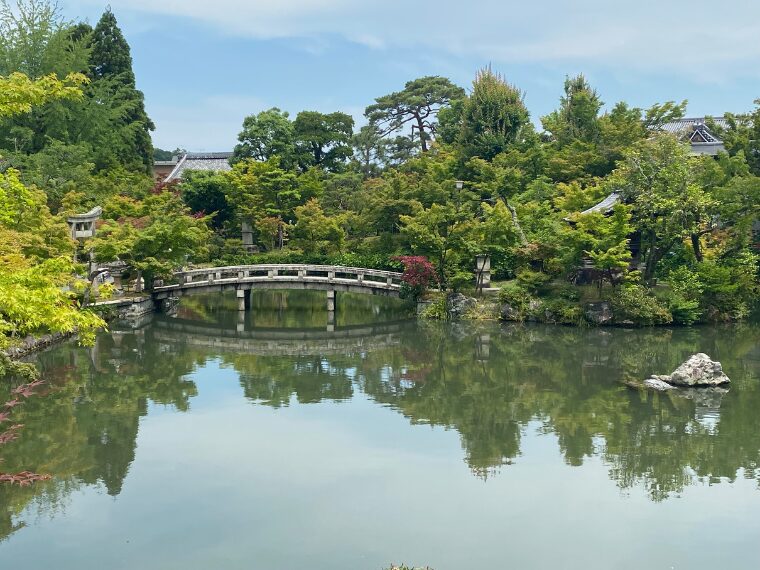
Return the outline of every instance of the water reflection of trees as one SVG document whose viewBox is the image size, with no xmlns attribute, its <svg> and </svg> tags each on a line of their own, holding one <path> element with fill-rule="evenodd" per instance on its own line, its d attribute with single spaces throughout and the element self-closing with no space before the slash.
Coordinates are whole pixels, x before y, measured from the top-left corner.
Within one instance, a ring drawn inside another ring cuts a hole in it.
<svg viewBox="0 0 760 570">
<path fill-rule="evenodd" d="M 197 393 L 194 383 L 184 377 L 193 367 L 192 360 L 162 357 L 160 347 L 140 333 L 126 334 L 100 335 L 96 347 L 89 349 L 66 347 L 40 355 L 38 366 L 48 384 L 47 394 L 31 399 L 14 414 L 14 420 L 26 425 L 21 437 L 3 448 L 3 469 L 12 470 L 29 469 L 54 475 L 53 480 L 25 488 L 0 486 L 0 504 L 8 507 L 0 515 L 0 541 L 24 524 L 13 521 L 33 501 L 44 504 L 47 512 L 57 512 L 71 491 L 83 485 L 102 485 L 110 496 L 118 496 L 134 456 L 140 416 L 147 415 L 149 402 L 171 406 L 181 410 L 188 409 L 189 399 Z M 11 386 L 2 386 L 0 391 L 8 391 Z"/>
<path fill-rule="evenodd" d="M 657 501 L 699 480 L 735 479 L 740 473 L 760 481 L 760 417 L 755 413 L 760 403 L 758 329 L 747 325 L 739 328 L 629 331 L 583 330 L 546 327 L 441 326 L 433 324 L 415 327 L 402 333 L 398 346 L 353 354 L 278 359 L 266 356 L 224 356 L 224 361 L 240 372 L 244 395 L 262 404 L 284 406 L 293 398 L 300 402 L 349 399 L 357 387 L 377 401 L 396 408 L 414 423 L 428 423 L 458 430 L 467 463 L 479 476 L 487 476 L 519 457 L 524 430 L 538 426 L 541 432 L 555 435 L 566 463 L 577 466 L 594 455 L 602 458 L 609 467 L 610 476 L 624 489 L 641 485 Z M 695 351 L 704 351 L 724 361 L 726 370 L 735 380 L 729 397 L 687 399 L 676 394 L 642 393 L 627 388 L 623 381 L 671 370 Z"/>
<path fill-rule="evenodd" d="M 29 469 L 54 475 L 54 480 L 27 488 L 0 486 L 0 540 L 19 528 L 19 514 L 36 501 L 55 513 L 72 490 L 84 485 L 102 485 L 109 494 L 118 495 L 134 458 L 140 417 L 147 413 L 150 401 L 186 411 L 197 387 L 186 375 L 212 358 L 237 371 L 244 396 L 261 405 L 278 407 L 290 404 L 347 400 L 360 390 L 377 402 L 394 408 L 415 424 L 430 424 L 454 429 L 460 434 L 465 460 L 476 475 L 486 477 L 520 459 L 522 440 L 529 429 L 556 436 L 563 459 L 570 465 L 581 465 L 590 457 L 600 457 L 608 467 L 610 476 L 623 490 L 641 486 L 656 501 L 678 492 L 697 481 L 733 480 L 741 476 L 760 481 L 760 328 L 751 326 L 703 329 L 632 331 L 484 325 L 446 325 L 422 323 L 355 337 L 302 339 L 302 353 L 285 357 L 260 342 L 247 353 L 218 344 L 203 345 L 202 333 L 169 328 L 152 325 L 141 331 L 101 335 L 94 349 L 63 347 L 39 357 L 44 377 L 52 383 L 46 396 L 30 400 L 15 419 L 27 425 L 21 438 L 4 447 L 4 470 Z M 642 393 L 626 388 L 623 381 L 670 370 L 695 351 L 704 351 L 721 361 L 734 382 L 727 397 L 697 400 L 682 398 L 670 393 Z"/>
</svg>

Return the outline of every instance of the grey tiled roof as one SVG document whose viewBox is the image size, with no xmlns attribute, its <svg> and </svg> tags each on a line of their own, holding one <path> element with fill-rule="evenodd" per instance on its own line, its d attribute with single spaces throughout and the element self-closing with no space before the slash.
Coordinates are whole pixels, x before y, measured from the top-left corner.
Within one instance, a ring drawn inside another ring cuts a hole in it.
<svg viewBox="0 0 760 570">
<path fill-rule="evenodd" d="M 183 174 L 187 170 L 200 170 L 207 171 L 222 172 L 232 170 L 228 160 L 232 156 L 233 152 L 218 152 L 214 153 L 188 153 L 182 156 L 175 167 L 166 179 L 167 182 L 181 179 Z"/>
<path fill-rule="evenodd" d="M 593 206 L 581 212 L 581 215 L 599 212 L 606 214 L 612 211 L 614 206 L 621 201 L 621 195 L 617 192 L 612 192 L 600 202 Z"/>
<path fill-rule="evenodd" d="M 612 192 L 600 202 L 581 212 L 577 215 L 584 215 L 596 212 L 599 212 L 605 215 L 610 214 L 616 204 L 622 201 L 621 193 L 617 192 Z M 576 223 L 575 215 L 564 218 L 564 221 L 572 224 Z"/>
<path fill-rule="evenodd" d="M 717 117 L 703 117 L 699 118 L 686 118 L 664 124 L 661 128 L 663 131 L 673 134 L 682 141 L 690 143 L 691 149 L 693 155 L 707 155 L 714 156 L 725 149 L 723 142 L 718 136 L 709 129 L 706 123 L 709 120 L 719 127 L 724 128 L 728 128 L 728 123 L 725 118 Z"/>
<path fill-rule="evenodd" d="M 663 131 L 678 135 L 686 134 L 690 134 L 694 131 L 696 127 L 704 126 L 708 120 L 709 120 L 721 128 L 728 128 L 728 123 L 724 117 L 698 117 L 696 118 L 684 118 L 663 124 L 661 128 Z"/>
</svg>

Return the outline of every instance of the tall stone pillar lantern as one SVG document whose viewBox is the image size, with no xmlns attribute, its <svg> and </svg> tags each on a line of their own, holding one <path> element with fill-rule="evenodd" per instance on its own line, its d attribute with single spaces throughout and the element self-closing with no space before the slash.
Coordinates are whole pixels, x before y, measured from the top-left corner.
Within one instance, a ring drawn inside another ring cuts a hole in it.
<svg viewBox="0 0 760 570">
<path fill-rule="evenodd" d="M 482 293 L 483 290 L 490 288 L 491 278 L 491 264 L 490 255 L 484 254 L 476 255 L 475 272 L 476 290 Z"/>
<path fill-rule="evenodd" d="M 95 237 L 96 231 L 96 224 L 102 213 L 102 207 L 96 206 L 87 213 L 72 215 L 67 218 L 67 222 L 69 226 L 71 238 L 81 243 L 88 239 Z M 89 274 L 96 268 L 93 267 L 94 261 L 92 252 L 90 252 L 89 267 Z"/>
</svg>

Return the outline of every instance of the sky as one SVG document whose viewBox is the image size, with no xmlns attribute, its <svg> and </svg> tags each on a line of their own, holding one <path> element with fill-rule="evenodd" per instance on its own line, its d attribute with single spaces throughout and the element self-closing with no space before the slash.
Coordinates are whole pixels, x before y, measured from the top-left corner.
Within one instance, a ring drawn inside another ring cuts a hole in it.
<svg viewBox="0 0 760 570">
<path fill-rule="evenodd" d="M 468 89 L 477 70 L 489 64 L 523 91 L 534 122 L 558 106 L 565 76 L 584 73 L 609 107 L 622 100 L 642 108 L 657 102 L 689 99 L 688 116 L 749 111 L 760 94 L 760 0 L 484 0 L 423 2 L 419 0 L 110 0 L 111 7 L 131 47 L 138 87 L 145 93 L 146 107 L 157 128 L 153 135 L 155 146 L 169 150 L 179 147 L 194 151 L 224 151 L 233 149 L 244 117 L 275 106 L 294 115 L 303 110 L 348 112 L 361 122 L 364 108 L 379 96 L 402 89 L 406 81 L 426 75 L 441 75 Z M 95 24 L 108 3 L 96 0 L 59 0 L 65 17 Z"/>
</svg>

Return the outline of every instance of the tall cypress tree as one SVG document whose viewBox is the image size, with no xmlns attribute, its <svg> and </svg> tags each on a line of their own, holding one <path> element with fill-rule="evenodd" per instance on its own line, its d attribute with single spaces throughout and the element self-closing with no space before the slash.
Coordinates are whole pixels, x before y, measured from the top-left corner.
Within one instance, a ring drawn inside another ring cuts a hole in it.
<svg viewBox="0 0 760 570">
<path fill-rule="evenodd" d="M 103 89 L 111 95 L 114 103 L 126 109 L 123 147 L 118 149 L 121 155 L 118 160 L 125 165 L 141 165 L 148 172 L 152 169 L 153 159 L 153 149 L 150 133 L 155 127 L 145 110 L 143 93 L 137 89 L 129 45 L 123 35 L 111 10 L 106 9 L 93 31 L 91 47 L 90 72 L 94 89 Z"/>
</svg>

